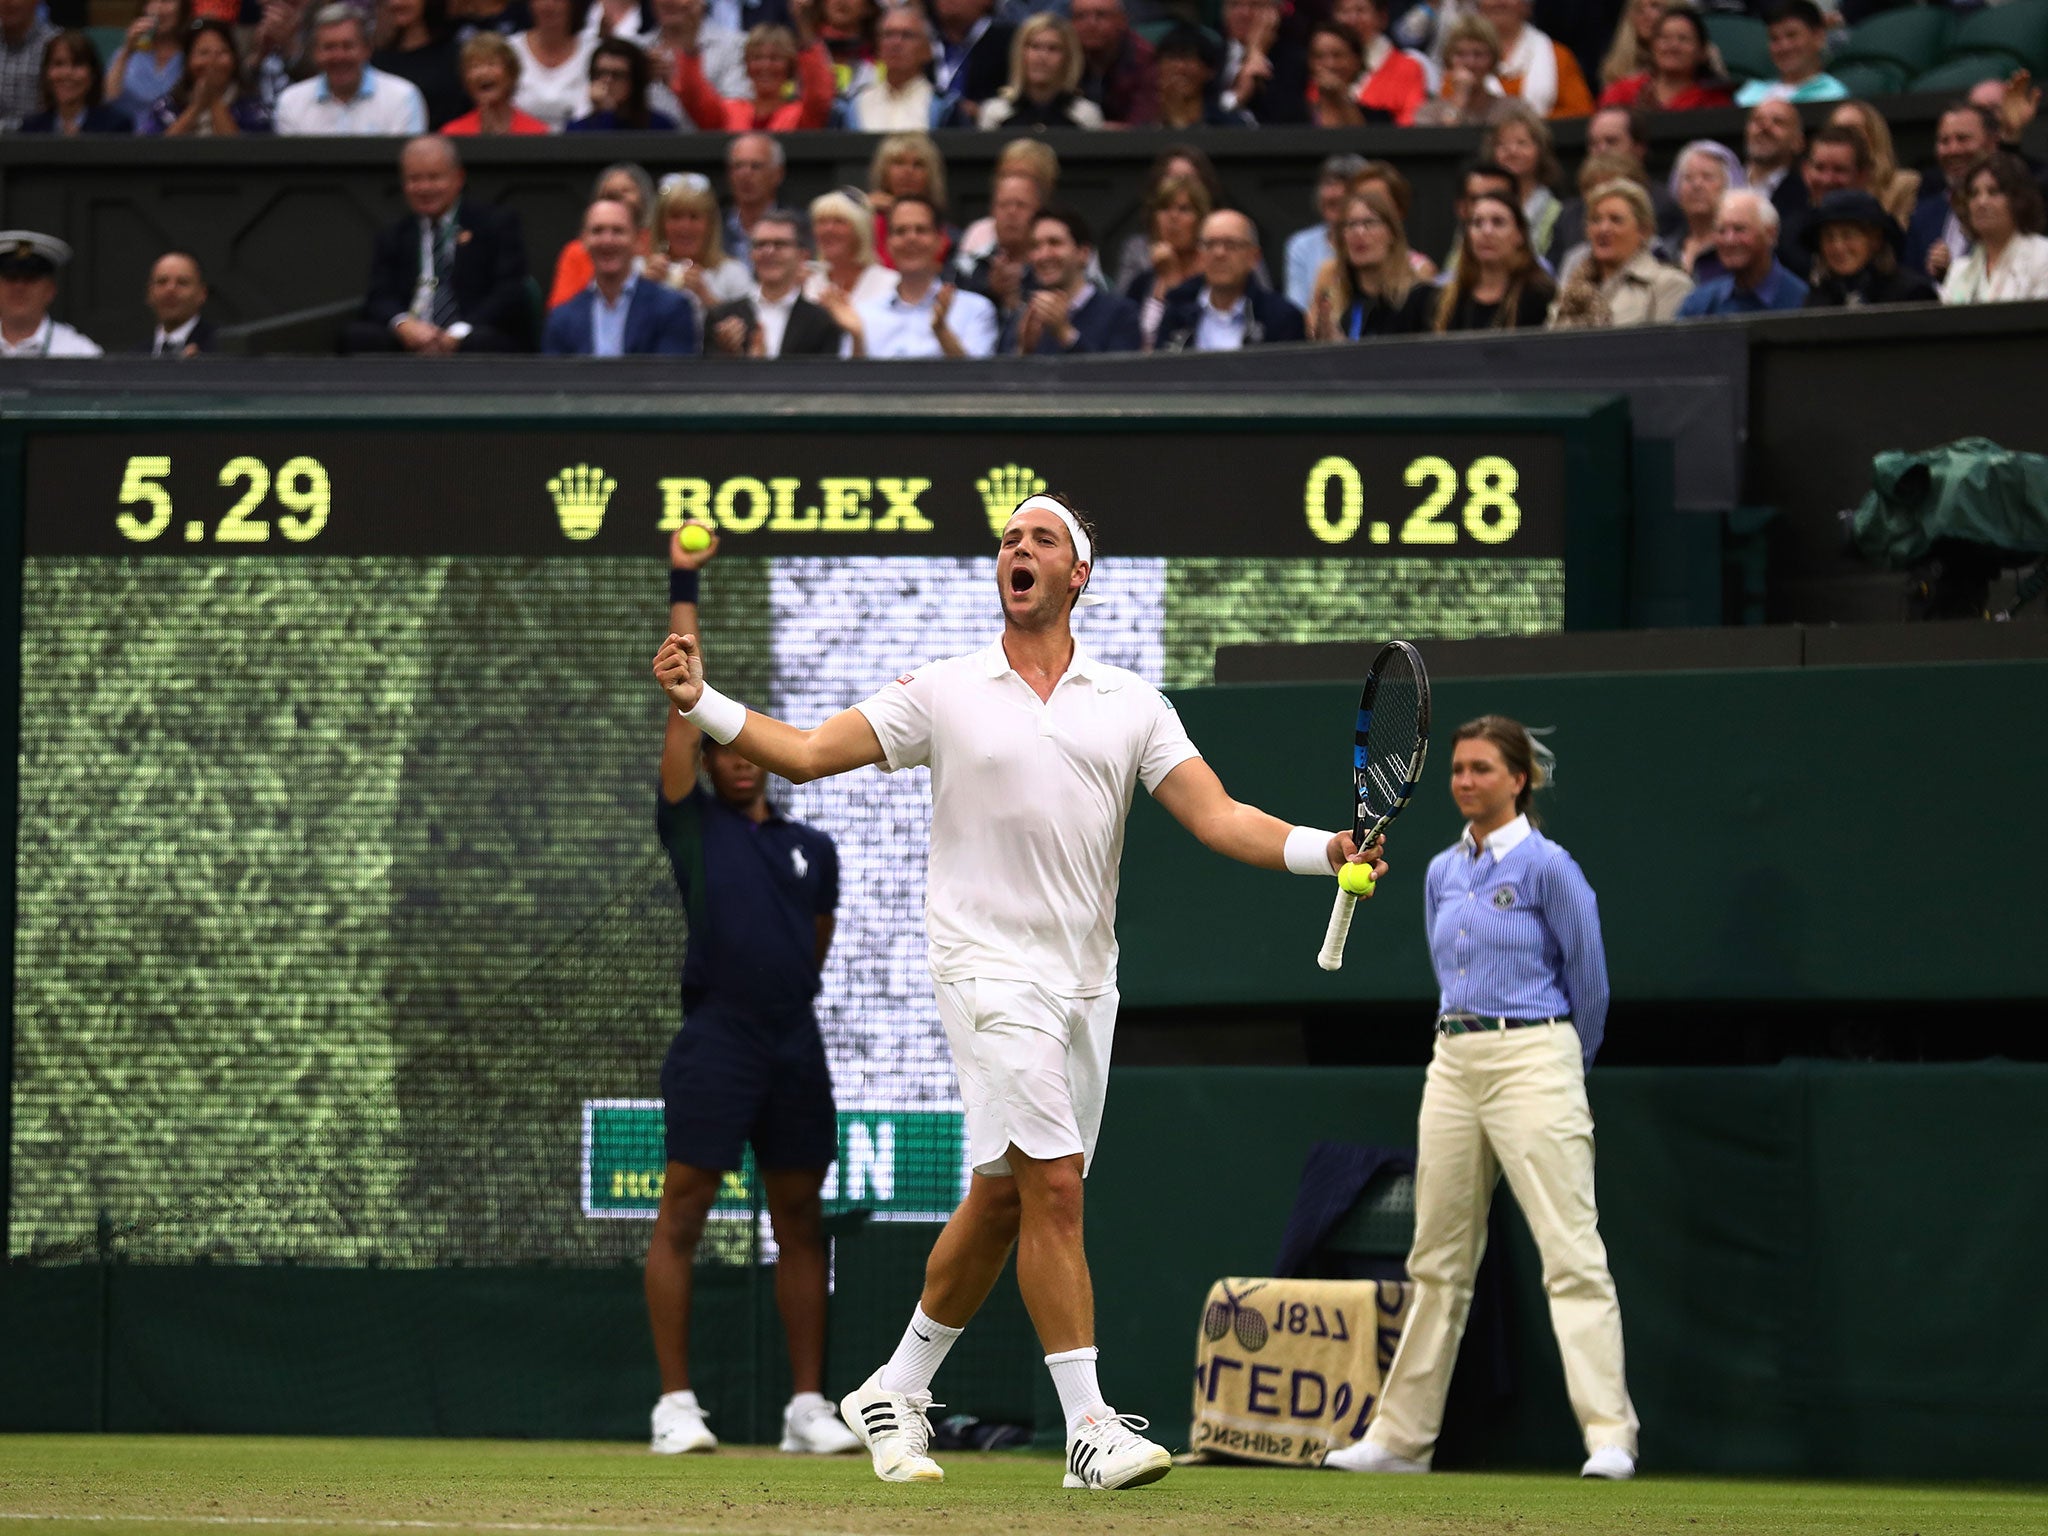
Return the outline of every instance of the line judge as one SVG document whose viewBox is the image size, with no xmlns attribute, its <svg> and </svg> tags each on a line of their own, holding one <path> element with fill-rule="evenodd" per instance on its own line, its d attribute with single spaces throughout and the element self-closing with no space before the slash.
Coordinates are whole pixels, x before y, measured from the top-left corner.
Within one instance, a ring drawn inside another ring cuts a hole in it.
<svg viewBox="0 0 2048 1536">
<path fill-rule="evenodd" d="M 1461 726 L 1455 734 L 1450 787 L 1467 825 L 1458 842 L 1432 859 L 1424 883 L 1426 930 L 1442 999 L 1419 1119 L 1414 1241 L 1407 1265 L 1416 1293 L 1372 1423 L 1360 1441 L 1328 1454 L 1323 1466 L 1354 1472 L 1427 1473 L 1468 1312 L 1494 1188 L 1504 1173 L 1535 1237 L 1569 1396 L 1588 1453 L 1581 1476 L 1619 1481 L 1635 1475 L 1639 1423 L 1625 1384 L 1621 1310 L 1596 1219 L 1593 1129 L 1584 1076 L 1603 1038 L 1609 991 L 1597 904 L 1587 879 L 1570 855 L 1534 828 L 1528 809 L 1554 764 L 1521 723 L 1488 714 Z"/>
</svg>

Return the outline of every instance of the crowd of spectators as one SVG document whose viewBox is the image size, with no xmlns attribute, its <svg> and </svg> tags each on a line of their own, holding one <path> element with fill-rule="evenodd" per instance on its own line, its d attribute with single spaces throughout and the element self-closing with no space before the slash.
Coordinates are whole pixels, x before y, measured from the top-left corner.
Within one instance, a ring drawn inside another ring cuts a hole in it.
<svg viewBox="0 0 2048 1536">
<path fill-rule="evenodd" d="M 2040 97 L 2024 76 L 1985 82 L 1942 114 L 1928 171 L 1900 167 L 1884 114 L 1826 73 L 1827 20 L 1810 0 L 1778 0 L 1766 19 L 1775 79 L 1731 86 L 1698 10 L 1669 0 L 1629 0 L 1593 74 L 1531 21 L 1531 0 L 1453 0 L 1394 12 L 1386 0 L 1222 0 L 1217 33 L 1174 19 L 1139 32 L 1121 0 L 930 0 L 930 8 L 865 0 L 377 0 L 375 9 L 306 0 L 148 0 L 105 64 L 86 33 L 52 27 L 32 0 L 0 0 L 0 117 L 37 134 L 366 134 L 399 136 L 406 215 L 378 237 L 350 351 L 982 356 L 1011 352 L 1203 351 L 1433 331 L 1614 326 L 1803 307 L 2048 298 L 2041 168 L 2018 149 Z M 1287 236 L 1278 271 L 1267 271 L 1265 237 L 1193 145 L 1161 156 L 1141 193 L 1143 228 L 1111 251 L 1059 193 L 1060 161 L 1039 130 L 1282 124 L 1357 127 L 1367 124 L 1483 124 L 1481 151 L 1459 181 L 1450 249 L 1421 252 L 1408 236 L 1414 191 L 1395 163 L 1335 153 L 1322 164 L 1311 223 Z M 577 236 L 545 267 L 531 266 L 516 216 L 467 197 L 459 146 L 475 135 L 727 131 L 725 197 L 707 176 L 616 165 L 597 178 Z M 69 249 L 32 231 L 0 232 L 0 356 L 93 349 L 47 314 Z M 782 133 L 837 126 L 884 133 L 865 184 L 784 206 Z M 212 345 L 198 261 L 173 251 L 150 278 L 155 353 L 182 357 Z M 1006 131 L 984 218 L 957 224 L 935 126 Z M 1665 178 L 1650 175 L 1647 125 L 1657 116 L 1739 103 L 1749 106 L 1739 150 L 1704 137 L 1683 145 Z M 1550 124 L 1585 117 L 1587 155 L 1567 185 Z M 1834 102 L 1818 124 L 1798 108 Z"/>
</svg>

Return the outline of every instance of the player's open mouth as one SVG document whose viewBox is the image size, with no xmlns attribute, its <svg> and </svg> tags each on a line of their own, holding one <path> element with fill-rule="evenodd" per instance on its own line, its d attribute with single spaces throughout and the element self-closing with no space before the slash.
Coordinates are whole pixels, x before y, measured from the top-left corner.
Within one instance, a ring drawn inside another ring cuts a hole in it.
<svg viewBox="0 0 2048 1536">
<path fill-rule="evenodd" d="M 1021 594 L 1030 590 L 1035 586 L 1035 574 L 1027 568 L 1018 566 L 1012 568 L 1009 579 L 1010 589 L 1013 593 Z"/>
</svg>

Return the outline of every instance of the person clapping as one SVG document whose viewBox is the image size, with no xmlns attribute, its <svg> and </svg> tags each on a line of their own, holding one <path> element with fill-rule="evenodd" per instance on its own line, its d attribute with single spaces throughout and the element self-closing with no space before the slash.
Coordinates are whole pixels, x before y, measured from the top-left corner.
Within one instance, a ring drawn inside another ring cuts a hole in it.
<svg viewBox="0 0 2048 1536">
<path fill-rule="evenodd" d="M 1095 255 L 1092 233 L 1083 216 L 1074 210 L 1056 207 L 1040 211 L 1032 225 L 1032 265 L 1035 285 L 1008 331 L 1002 351 L 1025 354 L 1136 352 L 1142 347 L 1139 310 L 1130 300 L 1097 287 L 1088 277 Z"/>
<path fill-rule="evenodd" d="M 1321 341 L 1362 340 L 1370 337 L 1427 331 L 1436 290 L 1416 276 L 1401 216 L 1382 186 L 1368 183 L 1346 198 L 1339 225 L 1340 251 L 1319 272 L 1308 317 L 1308 339 Z"/>
</svg>

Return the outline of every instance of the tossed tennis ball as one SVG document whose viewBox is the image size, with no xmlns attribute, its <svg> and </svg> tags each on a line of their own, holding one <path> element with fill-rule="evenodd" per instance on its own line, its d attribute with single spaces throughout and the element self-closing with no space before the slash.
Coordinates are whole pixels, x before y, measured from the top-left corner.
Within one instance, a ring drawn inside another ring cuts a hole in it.
<svg viewBox="0 0 2048 1536">
<path fill-rule="evenodd" d="M 700 552 L 708 548 L 712 541 L 712 533 L 708 527 L 700 523 L 687 523 L 681 530 L 679 538 L 680 546 L 684 551 L 693 553 Z"/>
<path fill-rule="evenodd" d="M 1374 893 L 1376 882 L 1370 866 L 1364 863 L 1347 863 L 1340 867 L 1338 878 L 1341 889 L 1357 897 L 1370 898 Z"/>
</svg>

